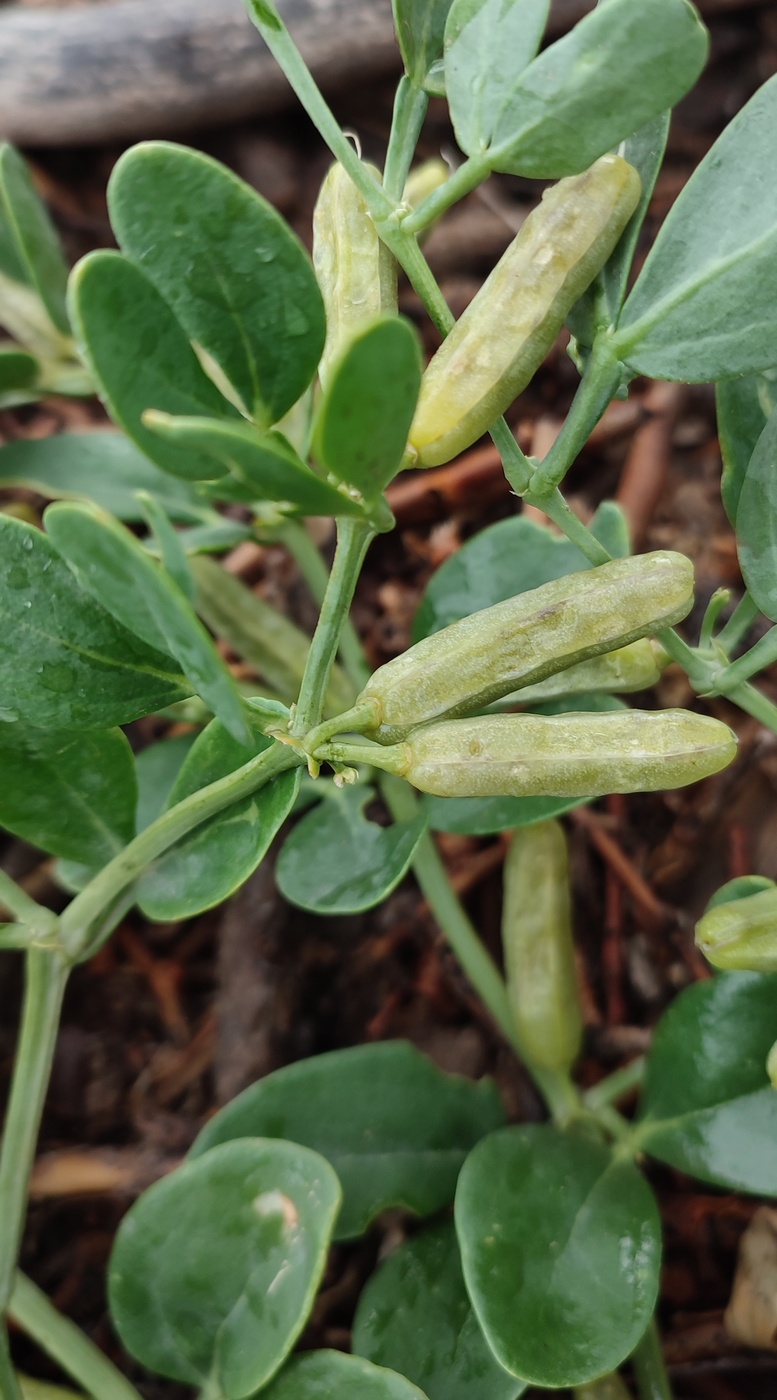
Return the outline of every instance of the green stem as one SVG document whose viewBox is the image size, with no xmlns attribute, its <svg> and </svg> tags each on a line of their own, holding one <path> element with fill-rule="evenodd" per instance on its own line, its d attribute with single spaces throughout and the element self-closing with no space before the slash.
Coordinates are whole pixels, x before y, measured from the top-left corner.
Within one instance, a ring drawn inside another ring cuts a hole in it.
<svg viewBox="0 0 777 1400">
<path fill-rule="evenodd" d="M 500 455 L 505 475 L 512 489 L 520 496 L 525 496 L 531 482 L 535 467 L 519 446 L 512 431 L 503 417 L 490 428 L 490 435 Z"/>
<path fill-rule="evenodd" d="M 293 521 L 287 521 L 277 532 L 279 538 L 294 559 L 319 609 L 323 603 L 329 579 L 329 572 L 319 550 L 304 527 Z M 359 638 L 350 618 L 346 618 L 341 630 L 338 654 L 357 691 L 362 688 L 370 674 Z"/>
<path fill-rule="evenodd" d="M 0 1395 L 5 1400 L 23 1400 L 22 1394 L 11 1358 L 7 1331 L 4 1322 L 0 1328 Z"/>
<path fill-rule="evenodd" d="M 280 773 L 304 762 L 304 756 L 285 745 L 275 744 L 235 771 L 199 790 L 163 814 L 131 842 L 78 894 L 61 916 L 60 927 L 62 942 L 71 960 L 78 961 L 91 954 L 110 930 L 110 916 L 124 894 L 150 863 L 208 818 L 259 789 Z"/>
<path fill-rule="evenodd" d="M 423 302 L 432 322 L 444 338 L 455 324 L 455 319 L 441 291 L 415 236 L 405 233 L 404 229 L 380 224 L 378 228 L 379 234 L 402 267 L 415 290 Z"/>
<path fill-rule="evenodd" d="M 8 875 L 0 869 L 0 907 L 7 909 L 16 919 L 25 924 L 36 933 L 43 937 L 55 934 L 58 924 L 58 918 L 52 911 L 37 903 Z"/>
<path fill-rule="evenodd" d="M 713 593 L 706 609 L 700 630 L 699 639 L 699 649 L 703 651 L 711 648 L 713 637 L 719 616 L 729 602 L 731 597 L 730 589 L 720 588 Z"/>
<path fill-rule="evenodd" d="M 772 664 L 777 660 L 777 627 L 773 627 L 741 657 L 727 666 L 717 679 L 716 689 L 719 693 L 731 694 L 732 690 Z"/>
<path fill-rule="evenodd" d="M 594 1112 L 601 1108 L 615 1103 L 621 1098 L 643 1084 L 646 1065 L 645 1056 L 639 1056 L 628 1064 L 607 1076 L 584 1094 L 584 1103 Z"/>
<path fill-rule="evenodd" d="M 537 504 L 562 531 L 567 538 L 578 547 L 582 554 L 595 566 L 610 562 L 611 556 L 607 550 L 570 508 L 560 491 L 556 489 L 550 497 L 537 498 L 533 490 L 527 491 L 525 498 L 530 503 Z"/>
<path fill-rule="evenodd" d="M 746 590 L 725 625 L 715 639 L 718 646 L 722 648 L 729 655 L 743 639 L 760 614 L 760 609 Z"/>
<path fill-rule="evenodd" d="M 463 162 L 445 183 L 438 187 L 424 202 L 419 208 L 406 216 L 402 222 L 402 228 L 409 234 L 416 235 L 442 215 L 445 211 L 484 181 L 490 174 L 490 167 L 486 161 L 472 157 Z"/>
<path fill-rule="evenodd" d="M 536 503 L 541 505 L 545 497 L 551 496 L 562 481 L 620 386 L 623 372 L 619 362 L 613 355 L 607 343 L 601 342 L 594 350 L 561 431 L 543 462 L 537 467 L 531 485 L 532 496 Z"/>
<path fill-rule="evenodd" d="M 384 170 L 383 187 L 390 199 L 396 202 L 401 200 L 428 106 L 429 98 L 426 92 L 415 85 L 407 75 L 403 75 L 397 87 L 392 122 Z"/>
<path fill-rule="evenodd" d="M 69 970 L 66 960 L 57 951 L 32 948 L 26 955 L 26 984 L 17 1052 L 0 1153 L 0 1315 L 6 1314 L 11 1295 L 24 1222 L 28 1185 L 56 1041 L 61 1006 Z"/>
<path fill-rule="evenodd" d="M 41 1290 L 24 1275 L 17 1271 L 9 1311 L 16 1322 L 71 1378 L 96 1400 L 141 1400 L 139 1392 L 75 1324 L 61 1315 Z"/>
<path fill-rule="evenodd" d="M 291 733 L 300 736 L 319 723 L 332 664 L 340 642 L 341 632 L 349 611 L 362 564 L 368 547 L 374 537 L 374 531 L 368 523 L 360 519 L 343 518 L 338 521 L 338 540 L 334 560 L 315 633 L 313 637 L 304 673 Z"/>
<path fill-rule="evenodd" d="M 743 683 L 730 692 L 726 691 L 727 698 L 753 717 L 773 732 L 777 733 L 777 705 L 750 683 Z"/>
<path fill-rule="evenodd" d="M 672 1390 L 665 1364 L 655 1318 L 650 1323 L 646 1332 L 631 1357 L 640 1396 L 640 1400 L 672 1400 Z"/>
</svg>

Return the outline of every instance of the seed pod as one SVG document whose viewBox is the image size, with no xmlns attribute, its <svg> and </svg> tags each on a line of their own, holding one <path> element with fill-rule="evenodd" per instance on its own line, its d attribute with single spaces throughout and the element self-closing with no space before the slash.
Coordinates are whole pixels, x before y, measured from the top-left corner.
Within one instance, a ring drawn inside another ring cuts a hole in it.
<svg viewBox="0 0 777 1400">
<path fill-rule="evenodd" d="M 712 718 L 681 710 L 650 712 L 633 710 L 600 714 L 578 712 L 556 716 L 520 715 L 487 716 L 439 723 L 419 728 L 401 745 L 378 752 L 380 765 L 389 767 L 422 791 L 441 797 L 542 796 L 569 797 L 660 790 L 684 786 L 725 768 L 736 755 L 736 737 L 726 725 Z"/>
<path fill-rule="evenodd" d="M 717 905 L 706 912 L 696 925 L 696 943 L 712 965 L 722 969 L 737 969 L 765 972 L 777 972 L 777 886 L 745 897 Z"/>
<path fill-rule="evenodd" d="M 395 313 L 397 309 L 397 274 L 395 259 L 379 238 L 363 197 L 343 167 L 336 163 L 330 169 L 321 187 L 313 218 L 313 263 L 324 301 L 327 329 L 326 343 L 319 369 L 320 381 L 325 385 L 333 364 L 355 330 L 363 323 L 385 313 Z M 380 178 L 379 172 L 369 165 L 369 170 Z"/>
<path fill-rule="evenodd" d="M 444 716 L 449 718 L 483 708 L 503 696 L 585 660 L 626 645 L 687 615 L 693 603 L 693 567 L 682 554 L 659 551 L 570 574 L 476 613 L 424 639 L 374 673 L 357 700 L 355 709 L 373 706 L 367 732 L 380 742 L 395 743 L 416 727 Z"/>
<path fill-rule="evenodd" d="M 541 203 L 526 219 L 521 230 L 433 358 L 426 371 L 409 440 L 418 455 L 418 465 L 431 466 L 447 462 L 482 435 L 528 383 L 553 344 L 569 312 L 608 259 L 638 204 L 642 185 L 636 171 L 618 155 L 605 155 L 583 174 L 565 178 L 544 193 Z"/>
<path fill-rule="evenodd" d="M 504 893 L 502 937 L 508 995 L 519 1037 L 529 1059 L 536 1065 L 553 1071 L 568 1071 L 580 1052 L 582 1021 L 575 964 L 566 840 L 561 826 L 555 820 L 519 829 L 513 836 L 504 865 Z"/>
<path fill-rule="evenodd" d="M 626 646 L 579 663 L 506 696 L 492 707 L 502 709 L 519 705 L 528 707 L 563 697 L 600 692 L 611 694 L 627 694 L 647 689 L 658 681 L 661 673 L 656 657 L 656 650 L 649 640 L 643 638 Z"/>
<path fill-rule="evenodd" d="M 767 1074 L 773 1087 L 777 1089 L 777 1042 L 774 1043 L 767 1057 L 766 1066 Z"/>
</svg>

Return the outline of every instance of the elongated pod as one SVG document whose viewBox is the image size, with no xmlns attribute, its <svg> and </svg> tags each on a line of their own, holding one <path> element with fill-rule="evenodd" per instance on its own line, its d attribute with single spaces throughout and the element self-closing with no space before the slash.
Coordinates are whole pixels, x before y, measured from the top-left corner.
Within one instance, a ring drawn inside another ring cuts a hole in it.
<svg viewBox="0 0 777 1400">
<path fill-rule="evenodd" d="M 569 312 L 608 259 L 638 204 L 642 186 L 637 172 L 618 155 L 604 155 L 584 173 L 563 179 L 544 193 L 540 204 L 526 219 L 521 230 L 428 365 L 408 441 L 422 467 L 446 463 L 482 435 L 528 383 L 553 344 Z"/>
<path fill-rule="evenodd" d="M 693 602 L 693 568 L 686 556 L 666 551 L 657 551 L 570 574 L 463 619 L 421 641 L 374 673 L 356 701 L 355 709 L 364 711 L 367 719 L 356 727 L 382 742 L 393 743 L 418 726 L 440 718 L 465 714 L 594 656 L 620 648 L 660 628 L 675 623 L 689 612 Z"/>
<path fill-rule="evenodd" d="M 737 969 L 761 972 L 777 972 L 777 887 L 766 889 L 743 898 L 716 905 L 701 917 L 696 926 L 696 943 L 710 963 L 721 969 Z"/>
<path fill-rule="evenodd" d="M 572 910 L 566 841 L 562 827 L 553 820 L 515 831 L 505 860 L 502 938 L 508 996 L 522 1046 L 533 1064 L 555 1071 L 568 1071 L 579 1053 L 582 1034 L 582 1016 L 579 1001 L 572 930 Z"/>
<path fill-rule="evenodd" d="M 332 365 L 360 325 L 384 313 L 395 313 L 397 309 L 397 274 L 395 259 L 379 238 L 363 197 L 343 167 L 337 163 L 330 168 L 321 188 L 313 216 L 313 263 L 324 302 L 327 327 L 326 343 L 319 369 L 320 382 L 326 385 Z M 373 167 L 367 167 L 379 178 L 381 174 Z"/>
</svg>

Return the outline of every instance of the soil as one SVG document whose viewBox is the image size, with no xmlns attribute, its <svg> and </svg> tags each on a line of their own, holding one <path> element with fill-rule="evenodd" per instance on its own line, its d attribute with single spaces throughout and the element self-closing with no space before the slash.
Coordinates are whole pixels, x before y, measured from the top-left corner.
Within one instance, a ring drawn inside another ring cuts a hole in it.
<svg viewBox="0 0 777 1400">
<path fill-rule="evenodd" d="M 124 1369 L 148 1400 L 179 1400 L 188 1390 L 150 1376 L 122 1353 L 107 1316 L 103 1281 L 115 1227 L 136 1193 L 179 1160 L 213 1109 L 260 1075 L 302 1057 L 368 1040 L 407 1037 L 445 1069 L 495 1076 L 513 1120 L 542 1117 L 535 1093 L 466 983 L 410 878 L 381 907 L 362 916 L 325 920 L 283 905 L 267 862 L 228 905 L 181 924 L 151 925 L 130 913 L 107 947 L 71 979 L 41 1137 L 22 1266 Z M 647 1048 L 657 1017 L 681 988 L 710 973 L 693 946 L 693 922 L 722 880 L 754 871 L 777 879 L 777 739 L 720 700 L 711 708 L 739 730 L 742 751 L 734 768 L 688 791 L 607 800 L 568 818 L 587 1031 L 580 1077 L 586 1086 Z M 629 402 L 614 404 L 567 481 L 569 499 L 586 519 L 603 498 L 618 498 L 629 517 L 637 548 L 679 548 L 696 561 L 699 615 L 717 587 L 742 592 L 735 547 L 719 498 L 720 462 L 712 390 L 636 383 Z M 676 1394 L 689 1400 L 764 1400 L 777 1394 L 777 1355 L 737 1346 L 722 1327 L 740 1238 L 759 1202 L 696 1184 L 667 1168 L 646 1168 L 660 1199 L 667 1241 L 659 1321 Z M 518 511 L 491 447 L 481 445 L 449 468 L 399 479 L 392 492 L 399 527 L 370 550 L 353 617 L 376 665 L 404 648 L 419 595 L 434 569 L 478 529 Z M 665 166 L 652 203 L 641 255 L 694 167 L 731 116 L 777 66 L 777 6 L 732 7 L 712 18 L 713 60 L 697 89 L 677 109 Z M 328 156 L 303 115 L 190 132 L 187 141 L 226 162 L 275 204 L 305 240 Z M 498 179 L 470 198 L 429 238 L 427 254 L 457 315 L 507 244 L 533 187 L 516 179 Z M 72 258 L 111 242 L 104 185 L 120 149 L 26 151 Z M 377 1257 L 413 1226 L 396 1215 L 379 1222 L 359 1245 L 336 1248 L 303 1345 L 347 1348 L 354 1302 Z M 445 836 L 438 839 L 452 877 L 489 949 L 498 951 L 502 840 Z M 561 341 L 509 416 L 527 450 L 543 455 L 570 401 L 576 376 Z M 250 549 L 232 563 L 263 595 L 309 627 L 313 606 L 282 548 Z M 365 156 L 381 162 L 390 118 L 393 86 L 374 83 L 334 100 L 339 118 L 359 136 Z M 79 428 L 103 417 L 99 405 L 53 400 L 0 414 L 2 440 Z M 48 861 L 20 842 L 2 848 L 2 866 L 55 908 L 64 902 Z M 0 961 L 0 1072 L 6 1081 L 14 1048 L 21 961 L 9 954 Z M 433 102 L 420 154 L 453 148 L 442 105 Z M 23 1337 L 13 1338 L 19 1365 L 40 1377 L 63 1378 Z M 659 686 L 663 704 L 692 703 L 688 682 L 671 667 Z M 422 327 L 430 351 L 435 341 L 413 292 L 404 288 L 400 307 Z M 158 731 L 154 721 L 133 726 L 138 747 Z M 34 514 L 42 504 L 33 495 L 3 492 Z M 777 700 L 777 677 L 766 675 L 763 686 Z M 325 551 L 333 542 L 324 526 L 317 535 Z"/>
</svg>

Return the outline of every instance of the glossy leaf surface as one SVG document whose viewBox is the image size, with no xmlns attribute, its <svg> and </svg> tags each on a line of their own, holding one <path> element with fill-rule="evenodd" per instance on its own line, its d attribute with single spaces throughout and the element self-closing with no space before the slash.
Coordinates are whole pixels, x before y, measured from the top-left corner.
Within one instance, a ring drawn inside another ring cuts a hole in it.
<svg viewBox="0 0 777 1400">
<path fill-rule="evenodd" d="M 328 1164 L 313 1152 L 287 1142 L 249 1140 L 225 1144 L 197 1161 L 189 1161 L 145 1192 L 125 1216 L 115 1241 L 109 1276 L 110 1312 L 124 1345 L 138 1360 L 158 1373 L 196 1386 L 217 1385 L 224 1400 L 242 1400 L 267 1382 L 288 1355 L 307 1318 L 322 1273 L 340 1194 L 337 1179 Z"/>
<path fill-rule="evenodd" d="M 248 744 L 251 736 L 244 714 L 243 702 L 229 670 L 180 588 L 150 557 L 131 532 L 99 510 L 86 504 L 56 503 L 45 512 L 46 529 L 57 547 L 86 589 L 107 608 L 116 619 L 145 642 L 173 656 L 198 693 L 238 740 Z"/>
<path fill-rule="evenodd" d="M 187 918 L 221 902 L 242 885 L 262 859 L 293 805 L 300 781 L 300 769 L 282 773 L 256 792 L 237 801 L 200 825 L 152 864 L 138 883 L 138 904 L 149 918 L 161 921 Z M 168 809 L 201 788 L 234 771 L 271 746 L 263 732 L 264 716 L 255 712 L 253 737 L 250 749 L 237 742 L 216 719 L 198 737 L 181 766 L 167 800 Z"/>
<path fill-rule="evenodd" d="M 721 497 L 730 523 L 736 527 L 737 513 L 742 486 L 756 445 L 767 423 L 768 415 L 764 407 L 760 376 L 753 375 L 735 379 L 722 380 L 716 384 L 716 406 L 719 440 L 723 464 L 721 483 Z"/>
<path fill-rule="evenodd" d="M 736 510 L 737 549 L 741 570 L 750 595 L 764 615 L 773 621 L 777 621 L 777 411 L 771 415 L 756 444 L 741 481 Z"/>
<path fill-rule="evenodd" d="M 393 823 L 385 827 L 367 819 L 365 809 L 375 795 L 369 788 L 347 786 L 338 789 L 333 783 L 327 785 L 326 798 L 302 818 L 284 843 L 276 868 L 276 880 L 281 891 L 290 902 L 319 914 L 354 913 L 371 908 L 387 896 L 406 874 L 426 825 L 423 813 L 410 822 Z"/>
<path fill-rule="evenodd" d="M 170 657 L 148 646 L 120 624 L 84 589 L 56 550 L 49 536 L 23 522 L 0 514 L 0 719 L 20 719 L 34 726 L 82 729 L 107 728 L 133 720 L 189 696 L 191 688 Z"/>
<path fill-rule="evenodd" d="M 451 116 L 459 145 L 468 155 L 488 148 L 503 119 L 504 106 L 509 105 L 517 78 L 536 55 L 547 21 L 550 0 L 453 0 L 445 29 L 445 84 Z"/>
<path fill-rule="evenodd" d="M 338 480 L 358 490 L 368 501 L 380 494 L 400 469 L 417 400 L 421 377 L 421 354 L 418 336 L 410 323 L 398 317 L 385 317 L 367 324 L 352 336 L 333 369 L 318 409 L 314 432 L 314 451 L 323 468 Z"/>
<path fill-rule="evenodd" d="M 213 358 L 252 418 L 265 427 L 278 421 L 295 403 L 314 376 L 323 347 L 325 330 L 323 305 L 309 257 L 297 237 L 270 204 L 223 165 L 200 152 L 162 141 L 136 144 L 119 159 L 112 174 L 108 194 L 111 221 L 122 249 L 140 266 L 171 307 L 186 332 Z"/>
<path fill-rule="evenodd" d="M 765 83 L 726 128 L 674 203 L 625 306 L 614 342 L 615 351 L 633 373 L 696 382 L 751 373 L 777 364 L 777 322 L 772 311 L 777 295 L 777 193 L 773 179 L 773 138 L 777 116 L 777 76 Z"/>
<path fill-rule="evenodd" d="M 192 451 L 190 447 L 168 442 L 142 424 L 142 414 L 152 408 L 172 415 L 238 418 L 237 410 L 224 399 L 202 368 L 186 334 L 167 303 L 141 270 L 118 252 L 102 251 L 90 254 L 76 265 L 70 277 L 68 305 L 80 351 L 94 376 L 102 398 L 111 415 L 146 456 L 165 471 L 190 480 L 210 480 L 224 474 L 212 458 Z"/>
<path fill-rule="evenodd" d="M 22 281 L 37 292 L 54 326 L 63 335 L 70 331 L 65 305 L 67 267 L 58 236 L 46 209 L 36 191 L 24 160 L 12 146 L 3 143 L 0 150 L 0 270 L 13 279 Z"/>
<path fill-rule="evenodd" d="M 630 0 L 609 0 L 606 6 L 596 8 L 522 70 L 512 84 L 506 84 L 490 130 L 478 131 L 475 146 L 460 143 L 468 156 L 486 156 L 492 169 L 541 178 L 557 178 L 582 171 L 605 153 L 679 100 L 692 87 L 707 58 L 708 36 L 694 9 L 684 0 L 644 0 L 636 8 Z"/>
<path fill-rule="evenodd" d="M 288 503 L 307 515 L 362 515 L 359 506 L 313 472 L 300 458 L 284 437 L 278 432 L 261 433 L 248 423 L 204 418 L 176 417 L 150 412 L 143 421 L 166 442 L 214 460 L 213 474 L 220 476 L 227 470 L 255 499 Z"/>
<path fill-rule="evenodd" d="M 358 1357 L 330 1349 L 305 1353 L 293 1359 L 266 1392 L 267 1400 L 330 1400 L 336 1396 L 346 1400 L 426 1400 L 421 1391 L 403 1376 Z"/>
<path fill-rule="evenodd" d="M 616 1161 L 607 1146 L 596 1140 L 564 1133 L 548 1125 L 504 1129 L 481 1142 L 465 1163 L 457 1189 L 455 1215 L 465 1281 L 478 1319 L 497 1360 L 515 1375 L 540 1387 L 576 1386 L 615 1368 L 630 1354 L 648 1325 L 656 1301 L 660 1260 L 660 1217 L 650 1188 L 631 1160 Z"/>
<path fill-rule="evenodd" d="M 134 836 L 137 793 L 133 756 L 127 739 L 120 729 L 82 733 L 52 729 L 36 729 L 22 723 L 0 723 L 0 825 L 45 851 L 96 868 L 108 863 Z"/>
<path fill-rule="evenodd" d="M 143 519 L 135 491 L 147 490 L 162 504 L 174 520 L 201 520 L 209 498 L 197 488 L 160 470 L 124 435 L 111 430 L 87 433 L 62 434 L 46 439 L 21 439 L 0 447 L 0 484 L 25 486 L 51 498 L 87 498 L 121 520 L 134 522 Z"/>
<path fill-rule="evenodd" d="M 734 878 L 719 888 L 708 902 L 705 913 L 721 905 L 749 898 L 751 895 L 775 888 L 775 882 L 764 876 L 751 875 Z"/>
<path fill-rule="evenodd" d="M 395 27 L 406 71 L 416 86 L 423 87 L 430 68 L 442 56 L 445 25 L 452 0 L 392 0 Z"/>
<path fill-rule="evenodd" d="M 467 1294 L 462 1273 L 458 1242 L 452 1221 L 429 1227 L 403 1244 L 386 1259 L 368 1281 L 360 1297 L 354 1321 L 352 1345 L 355 1351 L 380 1365 L 389 1366 L 419 1384 L 429 1400 L 516 1400 L 526 1389 L 525 1383 L 505 1371 L 497 1362 L 484 1337 Z"/>
<path fill-rule="evenodd" d="M 271 1136 L 301 1142 L 326 1156 L 341 1180 L 344 1198 L 335 1237 L 343 1239 L 361 1235 L 375 1216 L 389 1207 L 401 1207 L 423 1216 L 440 1209 L 452 1201 L 459 1170 L 473 1144 L 505 1120 L 500 1100 L 490 1080 L 478 1084 L 442 1072 L 405 1041 L 392 1041 L 336 1051 L 283 1068 L 249 1087 L 207 1123 L 190 1152 L 197 1158 L 217 1143 L 248 1136 Z"/>
<path fill-rule="evenodd" d="M 777 1191 L 777 1097 L 766 1074 L 766 1058 L 775 1039 L 775 1006 L 777 999 L 777 974 L 721 973 L 710 981 L 700 982 L 682 991 L 658 1024 L 649 1055 L 637 1137 L 641 1149 L 694 1177 L 736 1189 L 770 1196 Z"/>
</svg>

